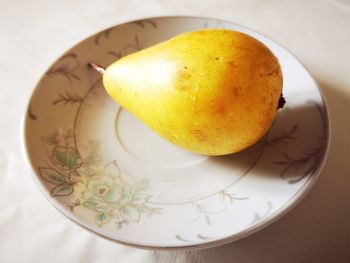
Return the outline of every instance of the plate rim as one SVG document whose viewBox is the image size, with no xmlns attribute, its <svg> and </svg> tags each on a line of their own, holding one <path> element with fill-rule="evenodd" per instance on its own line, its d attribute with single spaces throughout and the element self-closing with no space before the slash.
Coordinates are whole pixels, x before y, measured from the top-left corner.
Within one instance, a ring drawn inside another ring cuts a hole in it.
<svg viewBox="0 0 350 263">
<path fill-rule="evenodd" d="M 293 209 L 310 191 L 318 180 L 328 158 L 331 140 L 331 122 L 329 108 L 323 92 L 318 83 L 311 74 L 307 67 L 290 51 L 278 42 L 263 34 L 256 30 L 232 21 L 206 16 L 178 15 L 173 15 L 169 16 L 157 16 L 141 17 L 134 19 L 125 21 L 105 28 L 86 37 L 66 50 L 49 65 L 42 75 L 41 74 L 29 96 L 25 110 L 22 114 L 20 126 L 20 141 L 22 156 L 24 160 L 26 168 L 30 173 L 33 181 L 37 187 L 50 204 L 67 218 L 79 226 L 87 231 L 112 242 L 136 248 L 140 248 L 150 250 L 163 250 L 167 251 L 184 250 L 196 250 L 219 246 L 233 242 L 253 234 L 277 221 Z M 49 195 L 47 189 L 39 179 L 28 152 L 28 148 L 26 134 L 26 129 L 31 101 L 36 92 L 41 81 L 49 70 L 62 56 L 76 47 L 88 39 L 106 30 L 134 22 L 151 19 L 170 19 L 198 19 L 209 20 L 231 24 L 248 30 L 262 36 L 276 44 L 283 49 L 299 63 L 305 70 L 320 94 L 327 121 L 326 126 L 326 143 L 323 157 L 317 172 L 308 178 L 300 189 L 285 203 L 275 211 L 261 220 L 257 223 L 241 231 L 229 236 L 203 243 L 175 246 L 158 246 L 144 245 L 126 242 L 108 237 L 90 228 L 81 220 L 71 215 L 63 206 L 59 201 Z"/>
</svg>

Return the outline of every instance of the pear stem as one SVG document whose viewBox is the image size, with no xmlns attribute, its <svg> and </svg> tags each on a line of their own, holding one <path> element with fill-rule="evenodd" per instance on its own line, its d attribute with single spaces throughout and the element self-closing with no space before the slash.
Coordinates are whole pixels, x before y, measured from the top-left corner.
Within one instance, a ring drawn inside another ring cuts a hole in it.
<svg viewBox="0 0 350 263">
<path fill-rule="evenodd" d="M 102 75 L 104 74 L 105 70 L 105 68 L 93 62 L 89 62 L 91 63 L 88 63 L 88 66 L 92 68 L 98 72 Z"/>
</svg>

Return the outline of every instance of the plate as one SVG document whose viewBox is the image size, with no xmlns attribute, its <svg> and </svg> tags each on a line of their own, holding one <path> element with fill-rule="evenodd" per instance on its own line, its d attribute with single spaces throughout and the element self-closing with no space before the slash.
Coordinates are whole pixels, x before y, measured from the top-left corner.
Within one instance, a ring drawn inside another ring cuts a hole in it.
<svg viewBox="0 0 350 263">
<path fill-rule="evenodd" d="M 134 21 L 113 27 L 91 36 L 70 49 L 51 66 L 38 83 L 33 93 L 24 119 L 23 132 L 23 141 L 25 157 L 39 187 L 51 203 L 66 216 L 86 229 L 113 241 L 132 246 L 154 249 L 176 249 L 205 248 L 230 242 L 251 234 L 272 222 L 284 214 L 304 196 L 315 182 L 324 161 L 328 147 L 328 120 L 326 108 L 316 84 L 307 71 L 295 57 L 275 42 L 247 28 L 230 23 L 207 18 L 181 17 L 161 17 Z M 195 154 L 172 145 L 155 134 L 107 95 L 101 83 L 101 77 L 86 65 L 92 61 L 106 66 L 125 55 L 137 51 L 184 32 L 204 28 L 226 28 L 246 33 L 260 40 L 271 49 L 280 61 L 284 78 L 284 93 L 287 103 L 279 113 L 267 135 L 252 147 L 240 153 L 221 157 L 209 157 Z"/>
</svg>

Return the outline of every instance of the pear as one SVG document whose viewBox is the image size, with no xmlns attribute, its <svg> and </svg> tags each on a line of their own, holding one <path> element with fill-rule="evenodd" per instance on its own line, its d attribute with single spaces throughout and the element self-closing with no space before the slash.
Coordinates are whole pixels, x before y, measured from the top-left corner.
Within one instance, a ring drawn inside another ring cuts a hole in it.
<svg viewBox="0 0 350 263">
<path fill-rule="evenodd" d="M 217 29 L 208 29 L 185 33 L 153 46 L 124 57 L 113 63 L 103 73 L 103 83 L 107 93 L 123 107 L 132 113 L 162 137 L 177 145 L 194 152 L 205 155 L 224 155 L 238 152 L 257 142 L 267 131 L 275 118 L 282 93 L 282 74 L 278 60 L 266 46 L 254 38 L 245 34 L 231 30 Z"/>
</svg>

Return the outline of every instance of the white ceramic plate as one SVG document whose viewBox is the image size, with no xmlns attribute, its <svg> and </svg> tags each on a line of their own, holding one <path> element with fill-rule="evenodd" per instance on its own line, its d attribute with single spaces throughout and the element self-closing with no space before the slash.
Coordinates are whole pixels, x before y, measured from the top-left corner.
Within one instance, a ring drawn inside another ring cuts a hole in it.
<svg viewBox="0 0 350 263">
<path fill-rule="evenodd" d="M 42 192 L 58 210 L 83 227 L 111 240 L 134 246 L 156 249 L 185 248 L 201 248 L 218 245 L 238 239 L 254 232 L 278 218 L 293 206 L 314 184 L 325 157 L 328 144 L 328 127 L 325 106 L 316 84 L 302 65 L 288 52 L 276 43 L 261 35 L 241 26 L 208 18 L 167 17 L 140 20 L 112 27 L 83 41 L 68 51 L 52 65 L 39 82 L 31 98 L 24 123 L 23 138 L 26 159 Z M 233 29 L 249 34 L 266 44 L 280 60 L 284 78 L 284 96 L 287 101 L 267 135 L 253 147 L 241 153 L 222 157 L 207 157 L 194 154 L 170 144 L 151 131 L 147 127 L 109 98 L 101 84 L 100 76 L 87 67 L 87 63 L 93 61 L 106 66 L 122 56 L 167 39 L 183 32 L 209 27 Z"/>
</svg>

